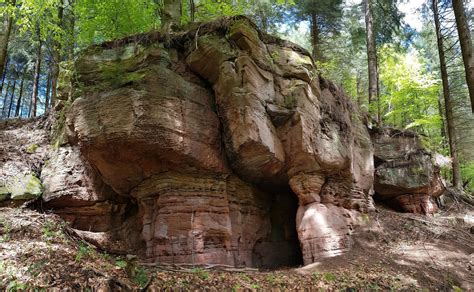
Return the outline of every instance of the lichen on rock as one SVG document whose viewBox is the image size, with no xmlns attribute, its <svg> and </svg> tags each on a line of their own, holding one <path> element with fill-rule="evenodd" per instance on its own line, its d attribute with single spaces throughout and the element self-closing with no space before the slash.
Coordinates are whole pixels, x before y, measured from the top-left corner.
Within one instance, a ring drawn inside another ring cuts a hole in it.
<svg viewBox="0 0 474 292">
<path fill-rule="evenodd" d="M 39 178 L 38 178 L 33 174 L 18 174 L 7 181 L 5 185 L 6 190 L 10 195 L 11 200 L 27 200 L 34 199 L 40 197 L 43 191 L 43 187 L 41 182 Z"/>
</svg>

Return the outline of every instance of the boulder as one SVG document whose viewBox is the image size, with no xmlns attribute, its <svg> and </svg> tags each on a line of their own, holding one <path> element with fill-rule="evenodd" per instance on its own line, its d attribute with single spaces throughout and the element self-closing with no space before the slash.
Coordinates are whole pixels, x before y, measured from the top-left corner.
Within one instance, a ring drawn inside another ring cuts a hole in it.
<svg viewBox="0 0 474 292">
<path fill-rule="evenodd" d="M 444 182 L 441 179 L 439 166 L 433 158 L 433 155 L 422 146 L 419 136 L 413 132 L 397 130 L 390 128 L 376 129 L 372 131 L 372 138 L 374 145 L 374 160 L 376 164 L 375 175 L 375 192 L 379 198 L 393 204 L 407 212 L 420 213 L 424 214 L 433 213 L 437 210 L 436 204 L 433 202 L 433 198 L 440 196 L 445 190 Z"/>
<path fill-rule="evenodd" d="M 298 228 L 298 235 L 301 245 L 304 263 L 307 264 L 312 263 L 323 257 L 329 257 L 339 255 L 350 249 L 353 243 L 350 236 L 354 219 L 351 214 L 347 209 L 330 204 L 312 203 L 299 207 L 296 221 Z"/>
<path fill-rule="evenodd" d="M 13 200 L 29 200 L 34 199 L 40 197 L 43 191 L 43 187 L 40 180 L 33 174 L 29 173 L 30 174 L 19 174 L 15 176 L 6 182 L 5 187 L 6 190 L 3 192 L 10 194 L 10 198 Z"/>
</svg>

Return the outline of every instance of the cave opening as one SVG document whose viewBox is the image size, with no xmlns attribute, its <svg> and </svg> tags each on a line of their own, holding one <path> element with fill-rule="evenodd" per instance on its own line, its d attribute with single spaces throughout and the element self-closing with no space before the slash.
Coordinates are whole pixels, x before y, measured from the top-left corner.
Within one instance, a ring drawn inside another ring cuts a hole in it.
<svg viewBox="0 0 474 292">
<path fill-rule="evenodd" d="M 273 269 L 285 267 L 295 267 L 303 264 L 303 258 L 296 227 L 296 218 L 298 207 L 298 198 L 289 187 L 273 192 L 272 200 L 270 205 L 269 214 L 271 225 L 267 237 L 258 241 L 254 247 L 252 257 L 253 262 L 256 267 L 267 269 Z"/>
<path fill-rule="evenodd" d="M 374 203 L 379 206 L 398 212 L 404 212 L 404 211 L 400 205 L 394 198 L 390 198 L 390 199 L 380 195 L 379 193 L 375 192 L 373 196 Z"/>
</svg>

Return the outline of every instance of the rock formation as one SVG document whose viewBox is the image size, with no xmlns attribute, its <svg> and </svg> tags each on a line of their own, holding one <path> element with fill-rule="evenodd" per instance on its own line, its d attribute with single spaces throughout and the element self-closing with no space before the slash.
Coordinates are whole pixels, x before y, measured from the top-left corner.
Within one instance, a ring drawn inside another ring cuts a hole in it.
<svg viewBox="0 0 474 292">
<path fill-rule="evenodd" d="M 445 188 L 444 184 L 440 176 L 440 170 L 438 165 L 434 161 L 432 156 L 421 144 L 419 136 L 412 132 L 387 128 L 382 130 L 374 130 L 372 133 L 372 138 L 374 145 L 374 159 L 376 167 L 375 172 L 375 189 L 377 196 L 395 206 L 406 212 L 427 214 L 433 213 L 437 210 L 437 206 L 433 199 L 441 195 Z"/>
<path fill-rule="evenodd" d="M 350 100 L 337 86 L 319 76 L 308 52 L 298 46 L 262 33 L 245 17 L 232 17 L 204 24 L 195 29 L 175 35 L 144 34 L 88 48 L 62 76 L 56 118 L 52 129 L 50 157 L 42 168 L 43 200 L 46 206 L 70 222 L 85 237 L 108 251 L 138 254 L 147 261 L 177 263 L 182 262 L 226 264 L 240 266 L 274 266 L 312 263 L 322 257 L 337 255 L 352 247 L 351 234 L 359 213 L 373 209 L 374 152 L 368 131 Z M 376 135 L 377 184 L 380 195 L 394 197 L 407 211 L 414 211 L 426 194 L 426 180 L 398 188 L 404 182 L 400 177 L 385 175 L 381 165 L 395 165 L 390 152 L 380 147 L 385 138 Z M 427 162 L 421 166 L 432 169 L 421 153 L 412 159 Z M 388 185 L 395 185 L 388 195 L 384 192 Z"/>
<path fill-rule="evenodd" d="M 298 244 L 299 240 L 305 264 L 323 256 L 338 254 L 351 246 L 350 234 L 357 211 L 366 211 L 372 207 L 371 195 L 373 178 L 372 147 L 368 133 L 347 96 L 330 82 L 319 77 L 308 53 L 299 47 L 261 33 L 246 18 L 230 18 L 203 25 L 199 29 L 177 36 L 165 45 L 158 36 L 148 35 L 148 42 L 134 42 L 129 39 L 118 45 L 111 43 L 87 50 L 75 65 L 77 80 L 73 103 L 67 107 L 66 123 L 70 144 L 69 156 L 78 148 L 95 173 L 80 171 L 86 178 L 75 178 L 70 182 L 77 190 L 77 180 L 97 191 L 100 184 L 111 188 L 103 194 L 77 191 L 84 202 L 115 202 L 107 207 L 120 209 L 120 200 L 130 201 L 126 205 L 134 204 L 141 231 L 145 257 L 152 261 L 183 262 L 208 262 L 238 265 L 270 265 L 297 262 L 300 258 Z M 46 182 L 46 201 L 63 195 Z M 120 217 L 120 213 L 111 212 L 109 216 Z M 65 192 L 70 201 L 79 201 Z"/>
</svg>

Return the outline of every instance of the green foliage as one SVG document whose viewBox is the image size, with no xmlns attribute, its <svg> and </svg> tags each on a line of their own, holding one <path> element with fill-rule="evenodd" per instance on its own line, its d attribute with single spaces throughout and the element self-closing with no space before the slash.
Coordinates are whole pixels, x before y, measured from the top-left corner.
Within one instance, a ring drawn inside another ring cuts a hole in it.
<svg viewBox="0 0 474 292">
<path fill-rule="evenodd" d="M 134 275 L 132 281 L 141 287 L 145 287 L 149 280 L 149 277 L 143 267 L 135 267 Z"/>
<path fill-rule="evenodd" d="M 36 143 L 29 145 L 26 149 L 25 151 L 29 154 L 31 154 L 35 153 L 38 147 L 39 147 L 38 144 L 34 144 Z"/>
<path fill-rule="evenodd" d="M 193 267 L 192 272 L 198 275 L 198 277 L 199 277 L 203 280 L 207 280 L 209 277 L 209 272 L 201 268 L 194 268 Z"/>
<path fill-rule="evenodd" d="M 323 274 L 323 279 L 328 282 L 336 281 L 337 278 L 335 274 L 328 272 L 327 272 Z"/>
<path fill-rule="evenodd" d="M 127 267 L 127 262 L 124 260 L 120 259 L 116 261 L 115 264 L 118 267 L 123 268 L 123 269 Z"/>
<path fill-rule="evenodd" d="M 64 222 L 62 222 L 58 223 L 50 220 L 46 220 L 44 225 L 41 229 L 43 238 L 48 242 L 53 240 L 56 239 L 64 239 L 64 235 L 62 231 L 62 229 Z"/>
<path fill-rule="evenodd" d="M 76 262 L 80 262 L 83 259 L 92 255 L 94 251 L 93 250 L 91 247 L 83 243 L 80 243 L 77 251 L 76 252 L 75 260 Z"/>
<path fill-rule="evenodd" d="M 145 32 L 159 27 L 158 7 L 156 2 L 152 0 L 137 1 L 135 0 L 77 0 L 75 11 L 77 18 L 77 24 L 78 30 L 77 41 L 80 46 L 86 46 L 92 43 L 96 43 L 118 38 L 137 33 Z"/>
<path fill-rule="evenodd" d="M 466 190 L 470 192 L 474 192 L 474 162 L 466 162 L 461 165 L 461 171 L 462 177 L 465 182 L 467 182 L 466 189 Z"/>
<path fill-rule="evenodd" d="M 399 52 L 392 47 L 388 46 L 384 46 L 379 52 L 380 60 L 380 72 L 382 92 L 380 97 L 381 101 L 381 106 L 385 114 L 383 118 L 385 124 L 400 128 L 414 130 L 430 138 L 429 141 L 425 141 L 425 145 L 435 151 L 440 151 L 443 146 L 441 136 L 442 119 L 439 114 L 438 101 L 440 89 L 440 82 L 435 75 L 429 73 L 424 70 L 424 61 L 417 51 L 413 50 L 406 52 Z"/>
<path fill-rule="evenodd" d="M 0 238 L 0 242 L 8 242 L 11 238 L 10 232 L 12 231 L 12 227 L 11 222 L 10 222 L 6 220 L 0 220 L 0 226 L 2 226 L 1 234 L 2 232 L 2 234 Z"/>
<path fill-rule="evenodd" d="M 21 291 L 25 291 L 28 289 L 28 285 L 25 283 L 21 282 L 17 280 L 10 281 L 6 288 L 6 291 L 11 292 Z"/>
<path fill-rule="evenodd" d="M 100 69 L 102 73 L 101 74 L 102 79 L 106 85 L 112 88 L 118 88 L 123 86 L 129 83 L 132 83 L 141 79 L 144 77 L 144 73 L 139 71 L 133 72 L 127 72 L 127 66 L 122 63 L 111 62 L 102 64 Z"/>
</svg>

